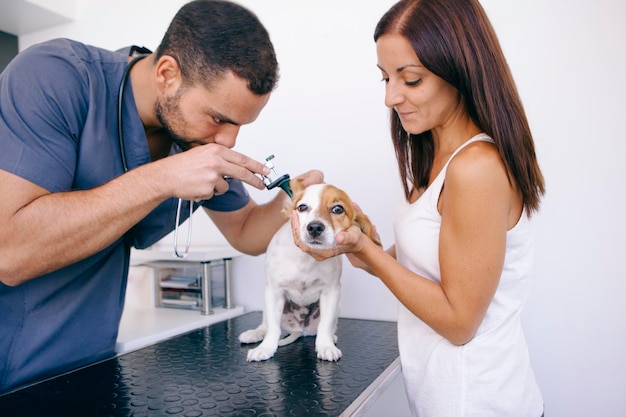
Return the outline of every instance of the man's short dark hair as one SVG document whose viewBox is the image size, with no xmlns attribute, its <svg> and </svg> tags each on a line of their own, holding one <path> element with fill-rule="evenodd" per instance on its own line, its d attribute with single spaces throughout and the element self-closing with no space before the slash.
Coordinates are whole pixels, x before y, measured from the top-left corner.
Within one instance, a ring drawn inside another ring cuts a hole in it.
<svg viewBox="0 0 626 417">
<path fill-rule="evenodd" d="M 217 0 L 196 0 L 184 5 L 174 17 L 155 53 L 155 61 L 164 55 L 174 56 L 180 67 L 184 83 L 190 84 L 201 83 L 209 87 L 214 80 L 228 70 L 247 81 L 248 87 L 254 94 L 263 95 L 269 93 L 274 89 L 278 80 L 278 66 L 274 49 L 268 33 L 255 14 L 243 7 L 232 2 Z"/>
</svg>

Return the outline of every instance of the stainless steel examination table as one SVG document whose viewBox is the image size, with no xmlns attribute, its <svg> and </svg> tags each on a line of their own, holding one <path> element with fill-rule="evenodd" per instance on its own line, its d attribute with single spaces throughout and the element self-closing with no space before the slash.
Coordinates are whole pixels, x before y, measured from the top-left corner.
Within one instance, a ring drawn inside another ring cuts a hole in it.
<svg viewBox="0 0 626 417">
<path fill-rule="evenodd" d="M 239 344 L 238 336 L 241 332 L 256 327 L 261 321 L 262 313 L 253 312 L 202 328 L 71 372 L 0 397 L 0 415 L 5 416 L 156 416 L 338 416 L 363 415 L 371 403 L 400 372 L 395 323 L 341 318 L 338 324 L 338 345 L 344 356 L 337 362 L 320 361 L 316 357 L 313 337 L 302 338 L 290 345 L 279 348 L 275 356 L 268 361 L 253 363 L 245 361 L 249 346 Z"/>
</svg>

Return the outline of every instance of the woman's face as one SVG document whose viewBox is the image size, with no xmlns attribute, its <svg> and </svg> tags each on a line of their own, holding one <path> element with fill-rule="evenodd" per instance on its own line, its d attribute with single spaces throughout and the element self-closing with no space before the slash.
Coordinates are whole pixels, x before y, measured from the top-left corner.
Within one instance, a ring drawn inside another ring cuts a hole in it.
<svg viewBox="0 0 626 417">
<path fill-rule="evenodd" d="M 461 97 L 458 90 L 425 68 L 421 63 L 408 40 L 401 35 L 390 34 L 382 36 L 376 41 L 378 61 L 378 66 L 382 72 L 382 77 L 386 84 L 385 105 L 397 113 L 404 129 L 411 134 L 417 134 L 444 127 L 454 122 L 462 108 Z"/>
</svg>

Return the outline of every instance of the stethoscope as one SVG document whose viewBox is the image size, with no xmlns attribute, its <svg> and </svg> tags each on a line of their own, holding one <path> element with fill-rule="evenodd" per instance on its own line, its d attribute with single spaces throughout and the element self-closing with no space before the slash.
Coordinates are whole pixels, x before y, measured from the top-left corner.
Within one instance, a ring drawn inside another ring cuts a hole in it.
<svg viewBox="0 0 626 417">
<path fill-rule="evenodd" d="M 118 108 L 118 135 L 121 160 L 124 172 L 129 172 L 124 146 L 123 123 L 123 96 L 131 68 L 140 60 L 149 55 L 152 52 L 146 48 L 133 46 L 130 51 L 129 56 L 135 55 L 133 59 L 128 63 L 123 73 L 119 89 Z M 189 222 L 186 243 L 184 251 L 180 252 L 178 246 L 178 240 L 179 228 L 183 199 L 179 198 L 177 208 L 175 224 L 174 241 L 173 247 L 175 257 L 183 259 L 188 255 L 191 243 L 193 206 L 193 202 L 189 200 Z M 140 52 L 136 56 L 135 52 Z"/>
</svg>

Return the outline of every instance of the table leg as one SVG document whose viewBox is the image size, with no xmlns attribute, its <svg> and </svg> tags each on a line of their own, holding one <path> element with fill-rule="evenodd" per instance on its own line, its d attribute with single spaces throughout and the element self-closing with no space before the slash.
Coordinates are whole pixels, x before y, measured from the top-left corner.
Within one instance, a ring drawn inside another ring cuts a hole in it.
<svg viewBox="0 0 626 417">
<path fill-rule="evenodd" d="M 212 308 L 212 304 L 211 273 L 211 262 L 209 261 L 207 262 L 202 262 L 201 293 L 202 303 L 201 310 L 201 314 L 205 315 L 209 315 L 213 313 Z"/>
<path fill-rule="evenodd" d="M 232 300 L 232 258 L 223 258 L 224 266 L 225 291 L 225 303 L 224 307 L 227 309 L 231 309 L 235 307 L 234 306 Z"/>
</svg>

